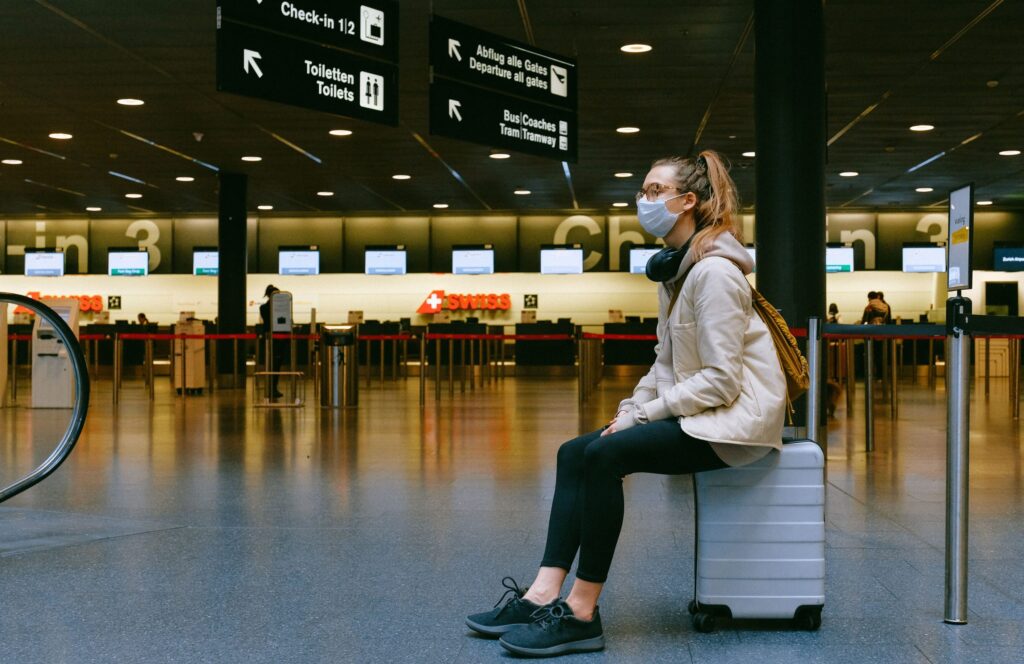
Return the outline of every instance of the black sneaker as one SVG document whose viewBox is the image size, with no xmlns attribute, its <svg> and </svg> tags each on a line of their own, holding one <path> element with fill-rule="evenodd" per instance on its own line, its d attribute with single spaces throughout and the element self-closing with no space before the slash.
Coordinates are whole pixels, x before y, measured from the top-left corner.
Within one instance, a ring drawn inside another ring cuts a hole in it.
<svg viewBox="0 0 1024 664">
<path fill-rule="evenodd" d="M 488 636 L 497 637 L 513 629 L 527 625 L 532 621 L 530 616 L 538 610 L 540 606 L 524 599 L 525 589 L 521 589 L 512 577 L 506 577 L 501 581 L 506 590 L 491 611 L 474 614 L 467 617 L 466 625 L 475 631 Z"/>
<path fill-rule="evenodd" d="M 572 610 L 564 600 L 560 599 L 539 609 L 532 616 L 534 621 L 530 624 L 510 632 L 501 637 L 499 643 L 509 651 L 518 655 L 541 657 L 602 650 L 605 644 L 598 610 L 596 606 L 592 621 L 583 621 L 574 616 Z"/>
</svg>

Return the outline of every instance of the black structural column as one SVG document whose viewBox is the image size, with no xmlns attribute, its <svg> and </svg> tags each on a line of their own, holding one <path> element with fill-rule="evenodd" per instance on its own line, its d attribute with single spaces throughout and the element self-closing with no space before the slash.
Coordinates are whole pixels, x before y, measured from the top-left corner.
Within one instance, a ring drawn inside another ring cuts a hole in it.
<svg viewBox="0 0 1024 664">
<path fill-rule="evenodd" d="M 245 333 L 246 329 L 247 221 L 246 207 L 247 195 L 247 175 L 237 173 L 221 172 L 219 176 L 219 203 L 218 236 L 219 265 L 218 274 L 218 332 L 225 334 Z M 231 341 L 219 341 L 217 348 L 218 385 L 227 385 L 234 375 L 238 375 L 240 384 L 231 387 L 245 386 L 245 345 L 242 341 L 237 344 L 239 354 L 235 357 L 235 344 Z"/>
<path fill-rule="evenodd" d="M 778 308 L 791 327 L 806 327 L 809 316 L 825 316 L 825 217 L 824 178 L 826 139 L 823 0 L 755 0 L 756 236 L 758 289 Z M 804 426 L 803 399 L 799 400 L 794 424 Z"/>
</svg>

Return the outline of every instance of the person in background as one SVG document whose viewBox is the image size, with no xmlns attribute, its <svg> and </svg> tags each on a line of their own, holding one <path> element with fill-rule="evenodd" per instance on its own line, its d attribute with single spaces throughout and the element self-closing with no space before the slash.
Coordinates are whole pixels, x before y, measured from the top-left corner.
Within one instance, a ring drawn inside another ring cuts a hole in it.
<svg viewBox="0 0 1024 664">
<path fill-rule="evenodd" d="M 636 473 L 680 475 L 752 463 L 781 446 L 787 388 L 774 343 L 764 322 L 753 308 L 751 288 L 745 277 L 755 266 L 742 243 L 735 186 L 720 155 L 705 150 L 695 158 L 668 157 L 653 164 L 636 199 L 640 225 L 649 233 L 665 240 L 666 247 L 647 262 L 647 277 L 658 284 L 659 311 L 654 363 L 606 426 L 564 443 L 557 452 L 556 478 L 544 552 L 535 581 L 524 590 L 509 576 L 502 580 L 507 592 L 492 610 L 468 616 L 465 623 L 476 632 L 499 638 L 502 646 L 518 655 L 545 656 L 600 650 L 605 646 L 597 602 L 606 581 L 624 518 L 623 477 Z M 578 554 L 576 577 L 567 598 L 561 598 L 562 588 Z"/>
<path fill-rule="evenodd" d="M 892 313 L 890 305 L 886 302 L 884 297 L 884 293 L 880 291 L 877 292 L 878 298 L 884 306 L 885 312 L 884 324 L 891 324 L 893 320 L 892 317 Z"/>
<path fill-rule="evenodd" d="M 278 390 L 278 376 L 276 372 L 280 371 L 283 365 L 285 350 L 285 340 L 273 340 L 271 344 L 271 371 L 275 372 L 269 377 L 271 397 L 275 399 L 281 398 L 283 394 Z M 268 285 L 265 290 L 264 296 L 267 300 L 259 306 L 259 313 L 261 321 L 261 332 L 265 335 L 272 335 L 271 296 L 279 290 L 274 285 Z"/>
<path fill-rule="evenodd" d="M 841 324 L 841 316 L 839 313 L 838 307 L 836 303 L 830 303 L 828 310 L 828 314 L 826 322 L 832 324 Z"/>
<path fill-rule="evenodd" d="M 137 321 L 139 325 L 147 325 L 151 324 L 145 313 L 140 312 L 137 316 Z"/>
<path fill-rule="evenodd" d="M 879 298 L 879 294 L 875 291 L 868 292 L 868 304 L 865 308 L 861 321 L 862 324 L 884 324 L 887 310 L 887 306 Z"/>
</svg>

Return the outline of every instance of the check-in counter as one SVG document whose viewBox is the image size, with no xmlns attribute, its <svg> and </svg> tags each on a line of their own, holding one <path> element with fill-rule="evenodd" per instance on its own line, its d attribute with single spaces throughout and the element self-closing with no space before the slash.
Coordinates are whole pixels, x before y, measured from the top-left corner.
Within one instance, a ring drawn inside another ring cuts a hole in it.
<svg viewBox="0 0 1024 664">
<path fill-rule="evenodd" d="M 655 360 L 654 349 L 657 341 L 649 340 L 628 340 L 606 339 L 603 344 L 604 354 L 604 365 L 651 366 Z M 657 328 L 657 318 L 647 318 L 640 320 L 604 324 L 604 333 L 610 335 L 655 335 Z"/>
<path fill-rule="evenodd" d="M 571 366 L 575 364 L 575 343 L 573 339 L 575 327 L 571 320 L 563 319 L 556 321 L 538 321 L 534 323 L 516 323 L 516 335 L 566 335 L 566 340 L 539 340 L 519 339 L 515 340 L 515 361 L 517 366 Z"/>
</svg>

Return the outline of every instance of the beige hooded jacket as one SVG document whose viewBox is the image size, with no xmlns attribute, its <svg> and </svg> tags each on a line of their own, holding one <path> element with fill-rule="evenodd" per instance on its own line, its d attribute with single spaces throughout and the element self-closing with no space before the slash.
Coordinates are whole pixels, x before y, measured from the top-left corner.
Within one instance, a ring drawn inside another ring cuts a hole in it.
<svg viewBox="0 0 1024 664">
<path fill-rule="evenodd" d="M 721 233 L 701 260 L 694 264 L 691 251 L 684 257 L 674 280 L 659 287 L 659 316 L 655 363 L 634 389 L 632 397 L 621 402 L 620 409 L 632 413 L 638 422 L 678 417 L 682 430 L 694 438 L 709 441 L 717 455 L 732 466 L 753 462 L 774 449 L 780 449 L 787 390 L 785 380 L 772 339 L 763 321 L 752 306 L 750 286 L 744 275 L 751 272 L 754 264 L 746 250 L 730 233 Z M 675 305 L 668 312 L 675 281 L 686 275 Z"/>
</svg>

